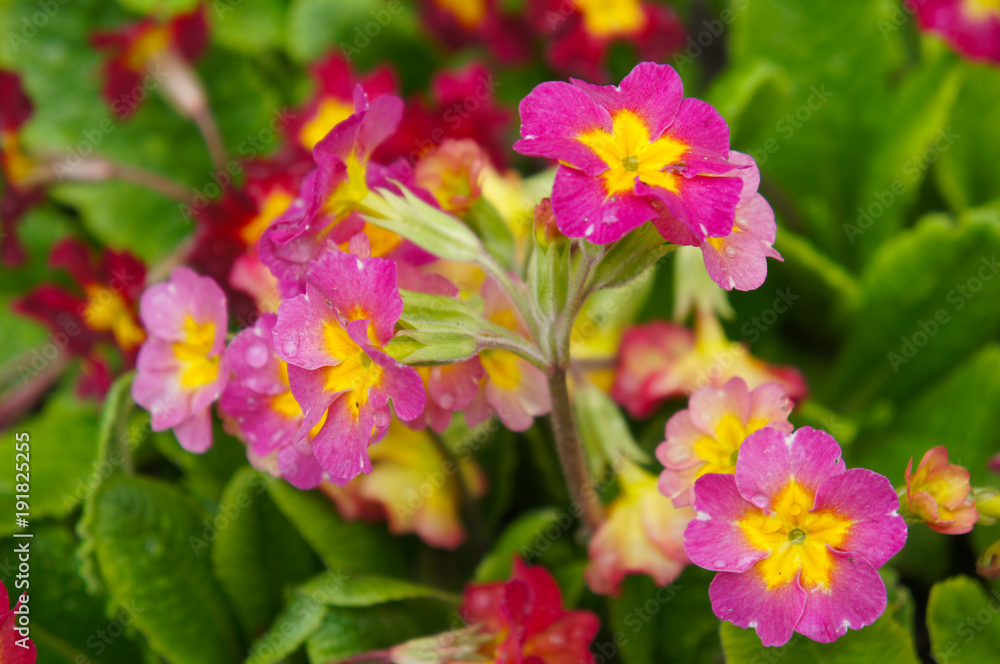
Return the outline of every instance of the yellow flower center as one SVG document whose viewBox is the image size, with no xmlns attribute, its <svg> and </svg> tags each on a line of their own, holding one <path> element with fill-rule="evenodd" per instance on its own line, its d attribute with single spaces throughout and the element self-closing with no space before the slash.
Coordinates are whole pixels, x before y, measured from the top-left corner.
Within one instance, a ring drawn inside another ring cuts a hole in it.
<svg viewBox="0 0 1000 664">
<path fill-rule="evenodd" d="M 521 383 L 521 371 L 518 364 L 519 360 L 518 356 L 508 351 L 502 350 L 491 350 L 482 352 L 480 359 L 484 370 L 492 382 L 502 389 L 514 389 Z"/>
<path fill-rule="evenodd" d="M 313 149 L 317 143 L 323 139 L 336 125 L 345 120 L 353 114 L 354 108 L 352 101 L 343 101 L 333 97 L 323 97 L 315 114 L 301 129 L 299 135 L 300 142 L 308 149 Z"/>
<path fill-rule="evenodd" d="M 639 0 L 581 0 L 577 3 L 583 16 L 585 29 L 594 36 L 607 38 L 618 35 L 632 33 L 643 28 L 646 22 L 646 18 Z"/>
<path fill-rule="evenodd" d="M 170 30 L 164 26 L 152 26 L 134 41 L 124 54 L 123 61 L 126 66 L 136 72 L 142 72 L 151 58 L 165 49 L 171 41 Z"/>
<path fill-rule="evenodd" d="M 284 212 L 294 199 L 288 192 L 277 188 L 267 196 L 257 215 L 241 229 L 239 234 L 241 239 L 248 247 L 256 244 L 263 233 L 274 219 Z"/>
<path fill-rule="evenodd" d="M 676 192 L 679 188 L 678 181 L 681 175 L 663 170 L 672 165 L 679 165 L 679 161 L 688 150 L 689 145 L 668 136 L 663 136 L 651 142 L 649 131 L 643 120 L 630 110 L 620 110 L 613 115 L 613 128 L 610 134 L 602 129 L 594 129 L 580 134 L 577 139 L 591 149 L 609 168 L 602 174 L 608 197 L 633 190 L 637 178 L 646 185 L 660 187 Z"/>
<path fill-rule="evenodd" d="M 749 435 L 762 428 L 768 422 L 758 419 L 749 421 L 745 427 L 735 415 L 727 414 L 720 421 L 716 428 L 715 437 L 705 436 L 698 440 L 694 446 L 694 451 L 697 456 L 705 460 L 705 464 L 699 469 L 696 478 L 708 473 L 716 473 L 733 474 L 739 449 L 742 443 Z"/>
<path fill-rule="evenodd" d="M 460 25 L 467 29 L 473 29 L 479 26 L 485 18 L 487 7 L 485 0 L 436 0 L 438 6 L 453 15 Z"/>
<path fill-rule="evenodd" d="M 347 392 L 348 406 L 353 418 L 357 420 L 360 409 L 367 402 L 370 388 L 379 384 L 382 379 L 383 371 L 350 337 L 345 329 L 335 322 L 326 322 L 324 328 L 324 340 L 328 354 L 341 361 L 338 365 L 326 368 L 325 390 L 331 392 Z M 374 334 L 371 324 L 368 331 L 369 337 Z"/>
<path fill-rule="evenodd" d="M 797 573 L 801 571 L 801 584 L 806 588 L 829 586 L 834 561 L 828 547 L 836 548 L 842 545 L 850 531 L 852 521 L 831 510 L 812 511 L 815 496 L 792 479 L 772 503 L 772 514 L 768 515 L 758 510 L 752 510 L 737 523 L 753 547 L 770 552 L 769 557 L 756 564 L 769 589 L 793 581 Z"/>
<path fill-rule="evenodd" d="M 215 325 L 211 322 L 200 324 L 187 315 L 185 322 L 185 341 L 173 343 L 173 351 L 177 359 L 184 364 L 181 380 L 182 385 L 187 388 L 197 388 L 213 382 L 218 377 L 219 363 L 219 356 L 209 357 L 215 338 Z"/>
<path fill-rule="evenodd" d="M 110 331 L 121 348 L 128 351 L 142 343 L 146 337 L 145 333 L 125 299 L 121 294 L 106 287 L 95 284 L 88 284 L 83 287 L 87 298 L 83 316 L 86 325 L 96 331 Z"/>
<path fill-rule="evenodd" d="M 981 20 L 992 14 L 1000 14 L 1000 0 L 966 0 L 965 5 L 965 9 L 969 16 L 975 20 Z"/>
<path fill-rule="evenodd" d="M 333 219 L 334 223 L 338 222 L 351 212 L 356 209 L 357 205 L 369 192 L 366 182 L 366 163 L 362 163 L 353 150 L 346 159 L 347 172 L 345 180 L 338 185 L 326 200 L 323 208 L 326 215 Z"/>
</svg>

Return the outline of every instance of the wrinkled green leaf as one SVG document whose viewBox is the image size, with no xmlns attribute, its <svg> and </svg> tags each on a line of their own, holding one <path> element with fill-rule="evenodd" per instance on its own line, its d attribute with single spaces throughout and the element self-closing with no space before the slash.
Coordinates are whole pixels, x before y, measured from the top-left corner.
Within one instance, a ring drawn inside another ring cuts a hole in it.
<svg viewBox="0 0 1000 664">
<path fill-rule="evenodd" d="M 967 577 L 955 577 L 935 584 L 931 590 L 927 608 L 927 622 L 930 635 L 932 653 L 938 661 L 953 664 L 977 664 L 981 662 L 995 661 L 1000 650 L 1000 623 L 997 619 L 1000 602 L 1000 591 L 993 590 L 988 594 L 979 582 Z"/>
</svg>

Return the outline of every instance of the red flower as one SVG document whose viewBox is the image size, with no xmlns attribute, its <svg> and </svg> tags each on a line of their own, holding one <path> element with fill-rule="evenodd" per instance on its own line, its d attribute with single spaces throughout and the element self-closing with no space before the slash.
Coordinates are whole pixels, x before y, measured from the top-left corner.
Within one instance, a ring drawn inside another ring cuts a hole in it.
<svg viewBox="0 0 1000 664">
<path fill-rule="evenodd" d="M 480 63 L 470 63 L 461 69 L 437 74 L 431 84 L 432 100 L 428 102 L 419 97 L 411 97 L 407 102 L 399 130 L 376 150 L 373 158 L 382 163 L 388 163 L 397 158 L 406 158 L 412 167 L 446 139 L 472 139 L 486 150 L 492 163 L 502 168 L 506 163 L 510 144 L 506 132 L 511 116 L 510 112 L 498 103 L 495 95 L 497 84 L 492 73 Z"/>
<path fill-rule="evenodd" d="M 559 589 L 550 573 L 541 567 L 529 567 L 516 558 L 510 581 L 467 586 L 460 612 L 468 623 L 481 625 L 483 630 L 495 638 L 480 650 L 489 660 L 502 664 L 591 664 L 594 660 L 589 648 L 599 628 L 598 616 L 586 611 L 565 611 Z"/>
<path fill-rule="evenodd" d="M 141 101 L 136 93 L 142 88 L 144 78 L 148 72 L 156 75 L 155 69 L 150 72 L 151 65 L 168 53 L 178 56 L 189 63 L 196 61 L 203 53 L 207 44 L 207 23 L 205 19 L 203 8 L 199 6 L 190 13 L 177 15 L 164 23 L 148 17 L 115 30 L 96 33 L 91 37 L 95 48 L 109 50 L 110 56 L 103 66 L 105 81 L 103 91 L 105 98 L 117 116 L 123 120 L 129 117 Z"/>
<path fill-rule="evenodd" d="M 31 184 L 29 179 L 35 166 L 23 153 L 20 145 L 19 130 L 32 114 L 33 108 L 32 102 L 23 89 L 20 76 L 12 71 L 0 70 L 0 179 L 3 185 L 0 193 L 0 258 L 6 265 L 16 265 L 24 260 L 24 251 L 17 238 L 16 227 L 22 216 L 42 198 L 42 192 L 40 188 Z"/>
<path fill-rule="evenodd" d="M 333 53 L 311 66 L 311 73 L 316 89 L 311 100 L 294 118 L 289 124 L 287 131 L 293 146 L 304 150 L 308 159 L 312 149 L 334 126 L 354 113 L 354 88 L 360 84 L 370 100 L 382 95 L 395 92 L 397 86 L 395 74 L 390 67 L 383 66 L 366 75 L 360 75 L 354 72 L 346 60 L 339 53 Z"/>
<path fill-rule="evenodd" d="M 226 293 L 231 315 L 238 320 L 250 322 L 257 311 L 277 311 L 278 297 L 273 278 L 259 260 L 257 254 L 258 240 L 265 229 L 296 197 L 302 179 L 313 165 L 312 159 L 304 162 L 297 153 L 285 152 L 278 159 L 252 161 L 245 165 L 247 180 L 242 189 L 226 188 L 221 197 L 194 210 L 192 215 L 198 226 L 196 241 L 185 261 L 202 274 L 209 276 L 222 286 Z"/>
<path fill-rule="evenodd" d="M 85 245 L 74 239 L 65 239 L 54 246 L 49 261 L 51 267 L 67 271 L 79 288 L 74 292 L 51 284 L 43 284 L 13 304 L 14 310 L 42 322 L 64 343 L 68 353 L 84 358 L 87 375 L 78 388 L 82 394 L 102 395 L 111 384 L 107 363 L 96 353 L 96 346 L 106 342 L 115 344 L 122 350 L 127 367 L 132 365 L 139 346 L 146 337 L 136 315 L 137 303 L 145 282 L 145 266 L 130 253 L 107 250 L 95 261 L 93 255 Z"/>
<path fill-rule="evenodd" d="M 528 10 L 533 25 L 548 41 L 546 53 L 552 67 L 562 73 L 581 77 L 594 82 L 608 81 L 611 76 L 606 66 L 609 47 L 614 43 L 624 41 L 633 46 L 638 61 L 662 62 L 683 45 L 686 35 L 683 24 L 671 8 L 658 4 L 636 0 L 616 0 L 596 2 L 591 0 L 568 3 L 563 0 L 530 0 Z"/>
<path fill-rule="evenodd" d="M 502 12 L 498 7 L 503 3 L 498 0 L 428 0 L 422 4 L 422 13 L 427 26 L 446 47 L 455 50 L 471 45 L 484 44 L 498 59 L 506 64 L 513 64 L 527 59 L 530 55 L 531 46 L 527 28 L 522 18 Z"/>
<path fill-rule="evenodd" d="M 34 643 L 25 636 L 21 636 L 17 629 L 17 610 L 21 604 L 20 598 L 14 609 L 9 609 L 9 599 L 5 586 L 0 582 L 0 611 L 3 615 L 0 619 L 0 661 L 4 664 L 34 664 L 36 660 L 36 652 Z"/>
</svg>

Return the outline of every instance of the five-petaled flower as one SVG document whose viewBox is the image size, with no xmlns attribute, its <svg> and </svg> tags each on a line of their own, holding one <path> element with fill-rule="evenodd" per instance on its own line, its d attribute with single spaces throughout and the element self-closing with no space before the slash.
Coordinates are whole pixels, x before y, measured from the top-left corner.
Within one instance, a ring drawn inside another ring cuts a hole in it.
<svg viewBox="0 0 1000 664">
<path fill-rule="evenodd" d="M 845 469 L 839 444 L 828 433 L 805 427 L 788 434 L 767 427 L 750 436 L 742 445 L 734 474 L 705 474 L 696 481 L 694 506 L 698 514 L 685 530 L 686 550 L 693 563 L 718 573 L 708 590 L 716 616 L 743 628 L 754 627 L 765 646 L 783 645 L 797 632 L 819 642 L 832 642 L 851 629 L 859 629 L 874 622 L 886 610 L 886 588 L 877 570 L 905 545 L 907 530 L 904 518 L 897 513 L 898 498 L 887 478 L 864 468 Z"/>
<path fill-rule="evenodd" d="M 367 240 L 361 233 L 351 240 L 352 253 L 331 250 L 312 263 L 306 275 L 305 293 L 282 302 L 273 334 L 277 355 L 288 364 L 290 389 L 303 411 L 303 422 L 297 438 L 303 438 L 326 417 L 326 422 L 313 438 L 313 454 L 332 482 L 341 484 L 372 469 L 366 447 L 386 434 L 390 422 L 389 399 L 393 402 L 396 415 L 405 422 L 417 418 L 423 410 L 426 396 L 420 376 L 413 368 L 403 365 L 386 354 L 383 347 L 391 340 L 404 305 L 397 286 L 396 266 L 392 261 L 370 256 Z"/>
<path fill-rule="evenodd" d="M 212 444 L 211 404 L 219 398 L 229 379 L 229 363 L 224 353 L 228 319 L 225 293 L 211 278 L 200 276 L 187 267 L 177 267 L 172 271 L 168 282 L 151 286 L 143 294 L 140 301 L 140 316 L 149 336 L 140 348 L 137 360 L 137 372 L 132 387 L 133 400 L 150 412 L 153 431 L 173 430 L 182 447 L 193 452 L 205 452 Z"/>
<path fill-rule="evenodd" d="M 792 406 L 782 385 L 775 383 L 766 383 L 750 391 L 742 378 L 734 377 L 720 388 L 710 387 L 701 388 L 690 397 L 688 409 L 680 411 L 671 417 L 666 426 L 666 440 L 657 447 L 656 456 L 665 467 L 659 479 L 660 491 L 678 506 L 689 505 L 693 497 L 693 489 L 696 479 L 708 473 L 734 474 L 740 446 L 748 436 L 766 426 L 788 433 L 793 430 L 788 418 Z"/>
<path fill-rule="evenodd" d="M 684 98 L 681 80 L 672 67 L 645 62 L 637 65 L 619 86 L 596 86 L 581 81 L 544 83 L 536 87 L 520 104 L 522 138 L 513 147 L 520 153 L 560 160 L 552 193 L 552 206 L 560 229 L 569 237 L 582 237 L 599 244 L 611 243 L 650 220 L 667 240 L 684 244 L 730 235 L 744 182 L 731 172 L 740 165 L 729 162 L 729 130 L 722 116 L 710 105 L 698 99 Z"/>
<path fill-rule="evenodd" d="M 913 458 L 909 461 L 906 471 L 906 505 L 911 513 L 918 518 L 924 520 L 931 529 L 944 534 L 962 534 L 971 531 L 979 516 L 975 502 L 970 493 L 970 474 L 965 468 L 948 462 L 948 448 L 939 445 L 925 453 L 916 471 L 912 472 Z"/>
</svg>

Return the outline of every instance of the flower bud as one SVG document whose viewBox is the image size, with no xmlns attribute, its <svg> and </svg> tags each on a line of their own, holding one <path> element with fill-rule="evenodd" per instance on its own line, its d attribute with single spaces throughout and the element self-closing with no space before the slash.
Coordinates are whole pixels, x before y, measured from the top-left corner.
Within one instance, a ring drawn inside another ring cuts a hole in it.
<svg viewBox="0 0 1000 664">
<path fill-rule="evenodd" d="M 930 450 L 925 454 L 916 471 L 912 473 L 912 457 L 906 469 L 906 496 L 907 506 L 914 517 L 924 520 L 931 529 L 944 534 L 962 534 L 971 531 L 978 518 L 977 506 L 970 495 L 969 472 L 963 467 L 949 463 L 947 447 L 939 446 Z"/>
</svg>

